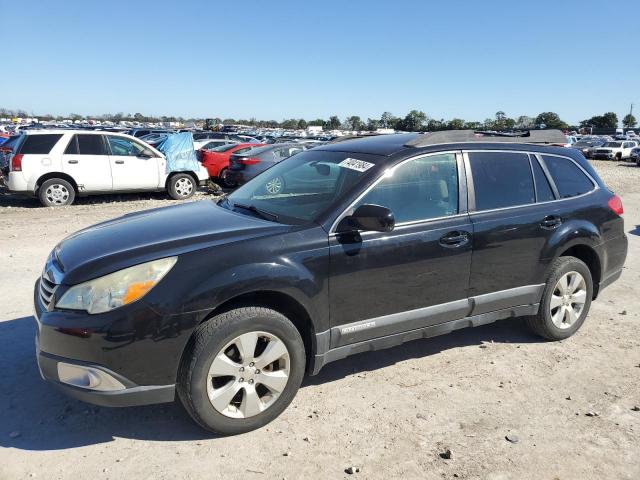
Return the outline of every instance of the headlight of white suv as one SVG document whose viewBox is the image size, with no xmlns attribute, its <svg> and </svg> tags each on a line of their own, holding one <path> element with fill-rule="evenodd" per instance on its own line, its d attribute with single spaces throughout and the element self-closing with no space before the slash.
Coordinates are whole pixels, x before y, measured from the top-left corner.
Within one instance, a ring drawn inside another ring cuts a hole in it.
<svg viewBox="0 0 640 480">
<path fill-rule="evenodd" d="M 91 314 L 103 313 L 139 300 L 147 293 L 167 274 L 177 261 L 177 257 L 170 257 L 141 264 L 118 271 L 99 278 L 76 285 L 69 289 L 56 304 L 56 308 L 67 309 L 85 310 Z"/>
</svg>

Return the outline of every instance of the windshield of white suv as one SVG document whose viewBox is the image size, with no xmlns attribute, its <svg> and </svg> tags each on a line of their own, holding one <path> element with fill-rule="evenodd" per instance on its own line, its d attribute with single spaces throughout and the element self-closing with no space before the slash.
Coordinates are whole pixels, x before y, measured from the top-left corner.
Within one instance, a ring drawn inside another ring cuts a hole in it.
<svg viewBox="0 0 640 480">
<path fill-rule="evenodd" d="M 247 210 L 258 216 L 285 223 L 299 224 L 306 223 L 315 219 L 339 201 L 370 174 L 375 174 L 381 157 L 375 155 L 353 154 L 345 152 L 319 151 L 311 150 L 295 155 L 278 163 L 256 177 L 227 197 L 220 205 L 243 213 Z"/>
<path fill-rule="evenodd" d="M 622 144 L 620 143 L 622 142 L 608 142 L 603 146 L 611 148 L 620 148 Z"/>
</svg>

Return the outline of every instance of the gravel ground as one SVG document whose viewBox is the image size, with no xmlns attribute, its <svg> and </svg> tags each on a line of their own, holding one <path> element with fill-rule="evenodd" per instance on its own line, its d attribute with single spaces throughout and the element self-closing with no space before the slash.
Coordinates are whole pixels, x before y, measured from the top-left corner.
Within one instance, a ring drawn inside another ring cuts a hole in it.
<svg viewBox="0 0 640 480">
<path fill-rule="evenodd" d="M 3 300 L 0 310 L 0 479 L 42 478 L 107 479 L 221 478 L 232 479 L 277 478 L 368 478 L 597 479 L 640 479 L 640 290 L 637 285 L 640 278 L 640 169 L 626 163 L 592 162 L 609 186 L 623 197 L 630 253 L 622 278 L 600 295 L 582 329 L 573 338 L 557 343 L 544 342 L 529 333 L 519 319 L 461 331 L 383 351 L 358 355 L 330 365 L 317 376 L 308 379 L 287 412 L 262 430 L 229 438 L 212 437 L 195 426 L 179 406 L 173 404 L 120 409 L 97 408 L 68 398 L 40 379 L 34 359 L 31 297 L 33 284 L 50 249 L 65 235 L 93 223 L 134 211 L 174 204 L 162 194 L 81 199 L 78 205 L 59 209 L 39 208 L 37 202 L 0 195 L 0 282 Z M 353 467 L 352 476 L 344 470 Z"/>
</svg>

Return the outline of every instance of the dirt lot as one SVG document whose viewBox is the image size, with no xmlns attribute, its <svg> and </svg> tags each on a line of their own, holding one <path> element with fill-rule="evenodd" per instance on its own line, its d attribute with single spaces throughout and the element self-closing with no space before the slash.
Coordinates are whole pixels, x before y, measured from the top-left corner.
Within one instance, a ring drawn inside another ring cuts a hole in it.
<svg viewBox="0 0 640 480">
<path fill-rule="evenodd" d="M 220 478 L 232 479 L 348 477 L 344 470 L 352 465 L 361 468 L 352 478 L 612 479 L 640 479 L 640 271 L 640 169 L 624 163 L 593 162 L 606 182 L 622 196 L 630 245 L 627 266 L 621 279 L 601 294 L 581 331 L 567 342 L 547 343 L 527 332 L 521 320 L 504 321 L 375 353 L 359 355 L 330 365 L 318 376 L 308 379 L 289 409 L 277 420 L 261 430 L 232 438 L 213 438 L 195 426 L 177 404 L 121 409 L 98 408 L 67 398 L 39 378 L 34 357 L 34 324 L 31 303 L 33 284 L 49 251 L 64 236 L 82 227 L 132 211 L 173 204 L 162 195 L 83 199 L 79 205 L 60 209 L 39 208 L 35 201 L 0 197 L 0 430 L 0 479 L 39 478 L 107 479 Z M 450 460 L 439 455 L 449 448 L 453 454 Z M 505 440 L 506 435 L 519 437 L 517 444 Z"/>
</svg>

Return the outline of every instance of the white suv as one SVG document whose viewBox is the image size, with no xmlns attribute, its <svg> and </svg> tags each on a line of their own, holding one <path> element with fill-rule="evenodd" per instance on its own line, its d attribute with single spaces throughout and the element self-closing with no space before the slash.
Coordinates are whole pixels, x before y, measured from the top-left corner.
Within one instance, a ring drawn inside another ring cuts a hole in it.
<svg viewBox="0 0 640 480">
<path fill-rule="evenodd" d="M 631 150 L 638 146 L 638 142 L 634 141 L 627 141 L 624 140 L 620 141 L 611 141 L 600 147 L 594 148 L 590 150 L 590 156 L 595 159 L 601 159 L 616 160 L 620 161 L 631 157 Z"/>
<path fill-rule="evenodd" d="M 189 198 L 200 184 L 204 184 L 209 176 L 205 168 L 200 165 L 197 171 L 166 172 L 166 160 L 161 152 L 129 135 L 98 131 L 72 130 L 42 130 L 30 131 L 11 142 L 12 150 L 6 153 L 5 184 L 11 192 L 38 196 L 43 206 L 58 206 L 71 204 L 76 196 L 105 193 L 167 190 L 170 196 L 175 199 Z"/>
</svg>

